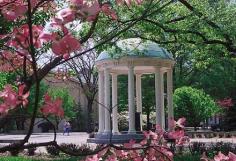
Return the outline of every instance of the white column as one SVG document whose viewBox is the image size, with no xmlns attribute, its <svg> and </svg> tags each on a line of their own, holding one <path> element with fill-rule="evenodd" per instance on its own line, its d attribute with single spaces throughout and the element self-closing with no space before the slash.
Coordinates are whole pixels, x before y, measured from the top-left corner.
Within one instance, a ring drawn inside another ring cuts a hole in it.
<svg viewBox="0 0 236 161">
<path fill-rule="evenodd" d="M 111 113 L 110 108 L 110 77 L 108 68 L 105 68 L 104 72 L 105 80 L 104 78 L 105 88 L 104 86 L 105 94 L 105 108 L 106 106 L 105 113 L 105 128 L 104 133 L 107 134 L 111 133 L 110 115 L 110 111 Z"/>
<path fill-rule="evenodd" d="M 141 113 L 140 114 L 140 129 L 142 132 L 142 126 L 143 122 L 142 117 L 142 91 L 141 78 L 141 74 L 136 74 L 136 96 L 137 112 Z"/>
<path fill-rule="evenodd" d="M 173 118 L 174 120 L 173 104 L 173 76 L 172 69 L 169 69 L 167 72 L 167 97 L 168 113 L 168 124 L 169 125 L 172 123 L 170 122 Z M 172 130 L 169 126 L 168 127 L 168 130 Z"/>
<path fill-rule="evenodd" d="M 136 132 L 135 127 L 135 111 L 134 98 L 135 100 L 134 95 L 134 68 L 133 66 L 129 66 L 128 75 L 128 98 L 129 114 L 129 128 L 128 133 L 134 133 Z"/>
<path fill-rule="evenodd" d="M 112 133 L 117 133 L 119 132 L 118 128 L 117 113 L 118 109 L 117 98 L 117 74 L 114 74 L 113 72 L 112 77 L 112 109 L 113 107 L 112 112 Z"/>
<path fill-rule="evenodd" d="M 164 130 L 165 126 L 165 121 L 164 104 L 164 90 L 163 86 L 164 88 L 163 77 L 163 72 L 162 72 L 160 67 L 156 67 L 155 70 L 155 89 L 156 105 L 156 124 L 161 126 Z"/>
<path fill-rule="evenodd" d="M 103 71 L 99 71 L 98 78 L 98 91 L 99 103 L 98 107 L 99 105 L 99 126 L 98 133 L 103 133 L 104 131 L 105 124 L 103 123 L 105 123 L 104 116 L 105 111 L 104 104 L 104 73 Z"/>
</svg>

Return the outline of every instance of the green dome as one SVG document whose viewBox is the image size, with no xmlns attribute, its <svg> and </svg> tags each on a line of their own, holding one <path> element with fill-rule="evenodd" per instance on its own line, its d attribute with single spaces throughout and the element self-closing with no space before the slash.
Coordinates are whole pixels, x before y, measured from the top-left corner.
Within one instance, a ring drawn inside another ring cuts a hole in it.
<svg viewBox="0 0 236 161">
<path fill-rule="evenodd" d="M 168 59 L 173 60 L 173 57 L 171 53 L 170 53 L 165 49 L 159 46 L 158 44 L 151 41 L 143 41 L 139 38 L 131 38 L 127 39 L 121 40 L 116 43 L 116 48 L 114 48 L 114 50 L 109 51 L 105 51 L 101 52 L 99 56 L 97 57 L 96 61 L 100 61 L 103 60 L 120 58 L 125 57 L 139 57 L 137 58 L 148 57 L 153 58 Z"/>
</svg>

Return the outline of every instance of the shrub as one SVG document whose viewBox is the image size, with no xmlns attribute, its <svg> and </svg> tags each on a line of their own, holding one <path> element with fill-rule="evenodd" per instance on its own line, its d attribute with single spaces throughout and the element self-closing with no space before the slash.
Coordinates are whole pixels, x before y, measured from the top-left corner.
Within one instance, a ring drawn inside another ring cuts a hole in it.
<svg viewBox="0 0 236 161">
<path fill-rule="evenodd" d="M 83 144 L 80 146 L 78 146 L 78 152 L 82 154 L 83 152 L 83 154 L 90 153 L 94 151 L 88 144 Z"/>
<path fill-rule="evenodd" d="M 226 155 L 230 152 L 234 153 L 236 152 L 236 148 L 235 145 L 231 144 L 233 143 L 228 143 L 218 142 L 216 144 L 212 144 L 211 147 L 212 147 L 212 151 L 216 152 L 217 153 L 220 151 Z"/>
<path fill-rule="evenodd" d="M 203 121 L 214 115 L 218 112 L 220 111 L 220 109 L 213 99 L 208 95 L 204 92 L 204 91 L 189 87 L 180 87 L 182 88 L 177 88 L 174 93 L 173 100 L 174 98 L 174 104 L 175 116 L 176 118 L 185 117 L 187 120 L 188 126 L 192 126 L 197 127 L 201 121 Z"/>
<path fill-rule="evenodd" d="M 77 153 L 79 152 L 79 147 L 75 144 L 71 144 L 73 143 L 69 144 L 64 143 L 60 145 L 61 147 L 67 151 L 69 151 Z"/>
<path fill-rule="evenodd" d="M 20 150 L 19 149 L 15 149 L 15 150 L 10 151 L 11 156 L 18 156 L 20 152 Z"/>
<path fill-rule="evenodd" d="M 21 151 L 24 151 L 21 149 L 16 148 L 16 149 L 9 151 L 11 156 L 18 156 Z M 11 143 L 11 146 L 16 147 L 14 142 L 12 145 Z"/>
<path fill-rule="evenodd" d="M 35 155 L 35 152 L 37 148 L 35 147 L 29 147 L 27 150 L 29 156 L 31 156 Z M 29 143 L 29 145 L 30 145 L 30 144 Z"/>
<path fill-rule="evenodd" d="M 200 159 L 200 155 L 198 154 L 193 155 L 185 154 L 183 155 L 178 155 L 174 157 L 174 161 L 199 161 Z"/>
<path fill-rule="evenodd" d="M 192 155 L 193 154 L 201 154 L 207 150 L 206 145 L 205 147 L 205 143 L 195 142 L 193 142 L 189 147 L 189 149 Z"/>
<path fill-rule="evenodd" d="M 119 130 L 122 131 L 128 131 L 128 112 L 126 111 L 121 112 L 118 116 L 118 122 Z"/>
<path fill-rule="evenodd" d="M 60 151 L 59 149 L 58 149 L 54 146 L 50 146 L 52 145 L 48 146 L 47 145 L 46 149 L 49 154 L 54 156 L 58 156 Z"/>
<path fill-rule="evenodd" d="M 61 147 L 67 151 L 70 151 L 75 153 L 82 154 L 90 153 L 94 151 L 93 148 L 92 148 L 87 144 L 83 144 L 79 146 L 80 145 L 72 144 L 73 143 L 69 144 L 64 143 L 60 145 Z"/>
</svg>

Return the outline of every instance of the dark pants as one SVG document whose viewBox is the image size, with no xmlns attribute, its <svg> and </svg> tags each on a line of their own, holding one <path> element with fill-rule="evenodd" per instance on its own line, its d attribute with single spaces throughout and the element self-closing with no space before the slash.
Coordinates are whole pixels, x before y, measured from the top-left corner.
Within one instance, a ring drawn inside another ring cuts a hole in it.
<svg viewBox="0 0 236 161">
<path fill-rule="evenodd" d="M 65 128 L 63 134 L 63 136 L 66 132 L 68 136 L 69 135 L 70 129 L 71 128 Z"/>
</svg>

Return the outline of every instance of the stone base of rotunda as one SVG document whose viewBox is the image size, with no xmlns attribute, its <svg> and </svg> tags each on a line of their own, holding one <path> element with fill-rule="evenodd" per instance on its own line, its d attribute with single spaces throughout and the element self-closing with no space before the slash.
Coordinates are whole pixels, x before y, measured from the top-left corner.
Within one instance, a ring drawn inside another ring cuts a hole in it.
<svg viewBox="0 0 236 161">
<path fill-rule="evenodd" d="M 116 134 L 109 133 L 111 134 L 96 134 L 95 133 L 94 138 L 91 138 L 87 139 L 88 144 L 89 143 L 104 144 L 110 144 L 108 143 L 117 144 L 128 143 L 131 139 L 137 141 L 135 142 L 139 142 L 143 140 L 144 136 L 141 132 L 139 133 L 130 134 L 127 132 L 124 132 Z"/>
</svg>

